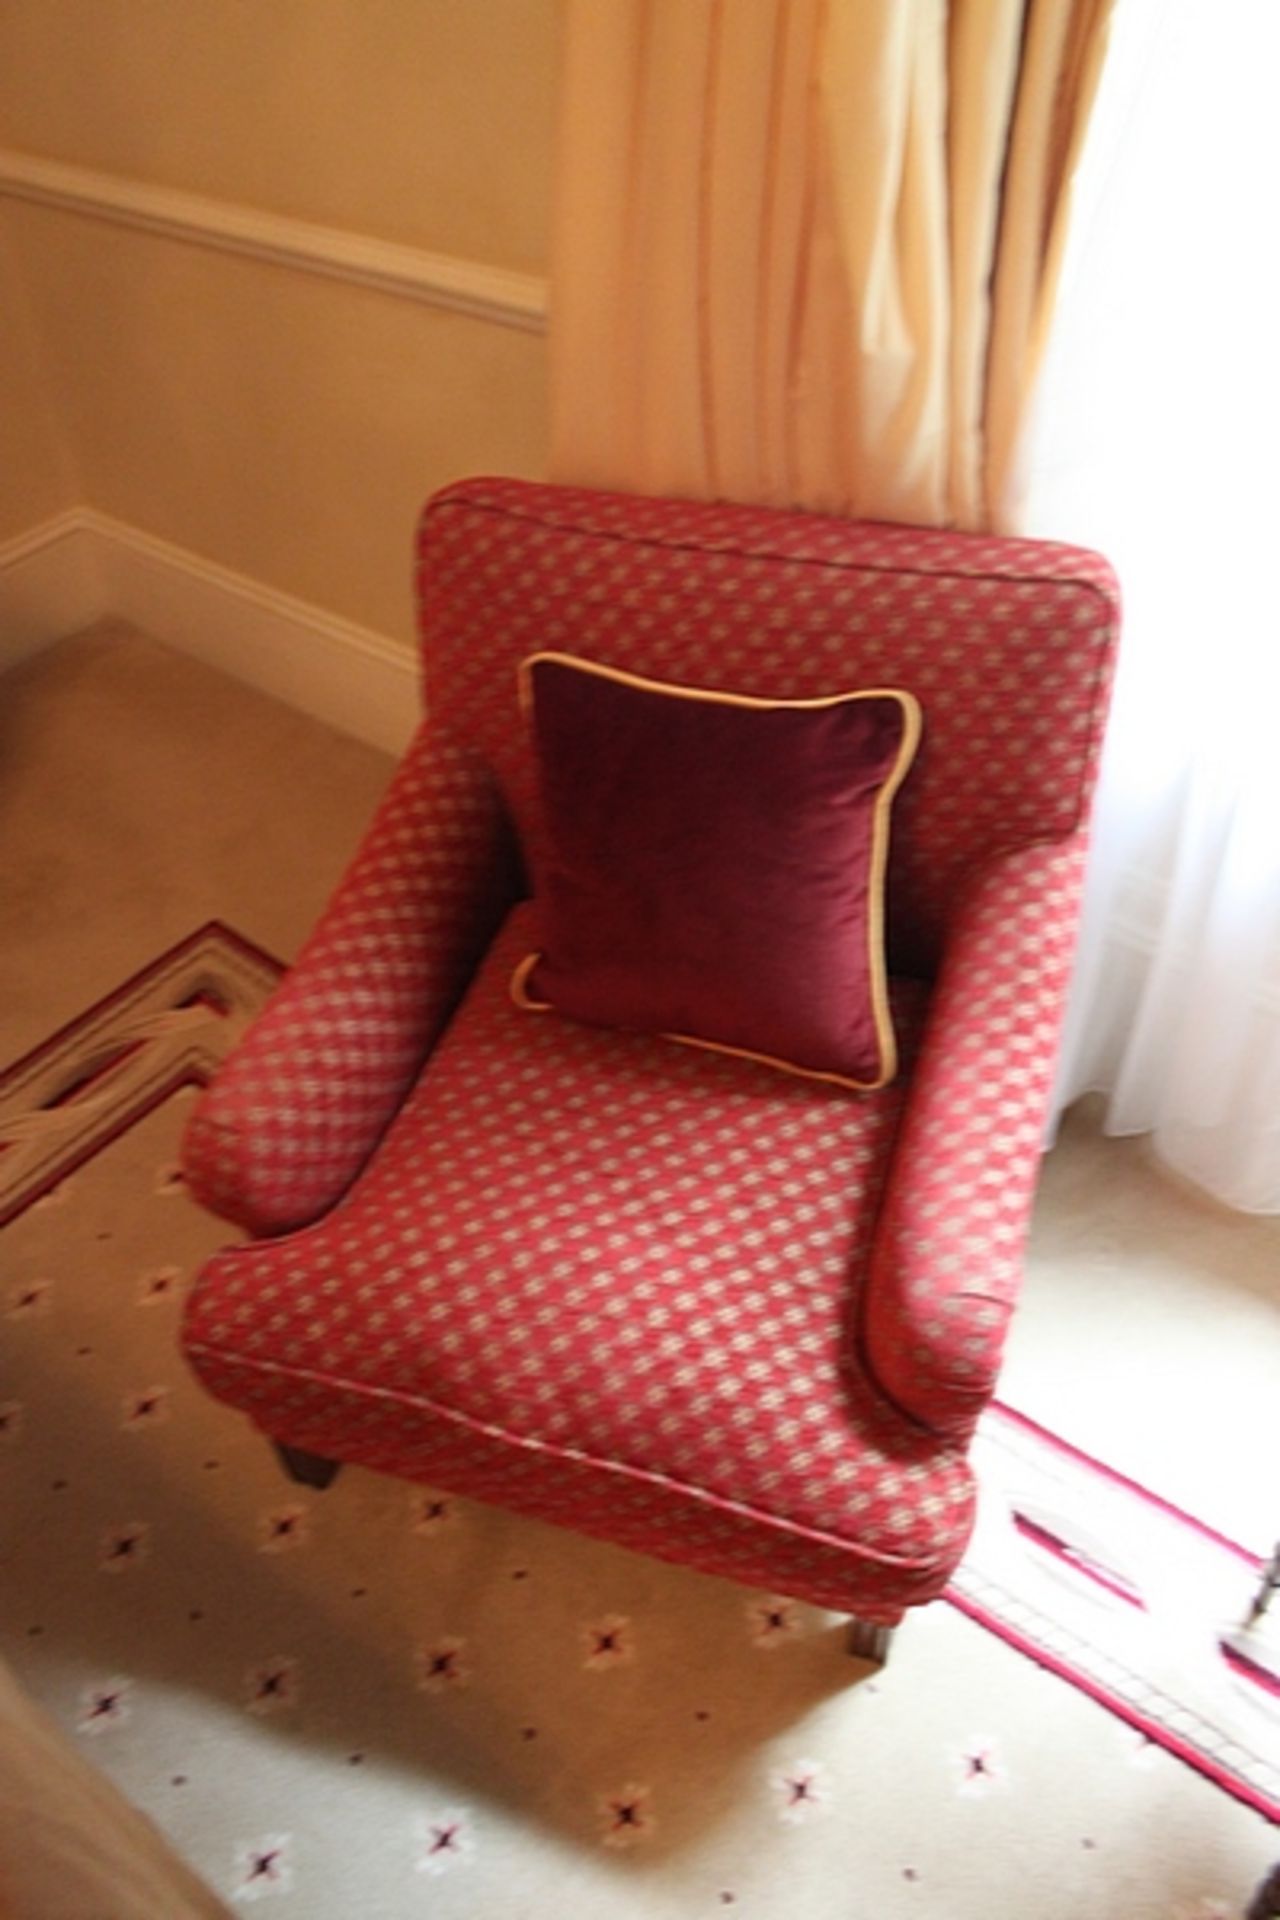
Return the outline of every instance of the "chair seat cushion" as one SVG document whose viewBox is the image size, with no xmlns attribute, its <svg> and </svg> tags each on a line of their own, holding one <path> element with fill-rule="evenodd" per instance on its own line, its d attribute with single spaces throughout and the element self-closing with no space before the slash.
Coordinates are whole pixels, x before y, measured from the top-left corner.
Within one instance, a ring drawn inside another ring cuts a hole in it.
<svg viewBox="0 0 1280 1920">
<path fill-rule="evenodd" d="M 203 1271 L 187 1304 L 186 1351 L 207 1386 L 283 1441 L 460 1492 L 824 1605 L 895 1619 L 903 1603 L 939 1593 L 960 1556 L 972 1522 L 972 1480 L 962 1452 L 913 1426 L 880 1397 L 859 1364 L 856 1329 L 869 1236 L 900 1112 L 902 1081 L 867 1095 L 777 1074 L 754 1063 L 562 1020 L 531 1020 L 511 1003 L 507 981 L 530 943 L 529 908 L 513 913 L 415 1088 L 360 1180 L 329 1216 L 297 1234 L 220 1253 Z M 907 1055 L 922 1016 L 922 989 L 896 984 L 893 1019 Z"/>
</svg>

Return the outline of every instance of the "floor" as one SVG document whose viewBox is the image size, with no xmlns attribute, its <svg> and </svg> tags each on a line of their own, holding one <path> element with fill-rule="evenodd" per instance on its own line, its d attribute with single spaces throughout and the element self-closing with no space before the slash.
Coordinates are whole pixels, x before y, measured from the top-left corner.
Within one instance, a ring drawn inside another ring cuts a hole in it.
<svg viewBox="0 0 1280 1920">
<path fill-rule="evenodd" d="M 203 921 L 221 917 L 284 959 L 292 956 L 349 855 L 392 767 L 385 756 L 126 628 L 105 623 L 27 661 L 0 680 L 0 891 L 9 937 L 0 942 L 0 1059 L 13 1058 Z"/>
<path fill-rule="evenodd" d="M 1276 1470 L 1276 1400 L 1280 1369 L 1280 1220 L 1237 1215 L 1180 1184 L 1157 1166 L 1143 1139 L 1106 1139 L 1099 1130 L 1099 1102 L 1092 1100 L 1068 1115 L 1057 1148 L 1046 1158 L 1034 1219 L 1025 1290 L 1007 1354 L 1000 1395 L 1013 1406 L 1035 1407 L 1041 1420 L 1195 1514 L 1213 1515 L 1226 1534 L 1261 1551 L 1280 1529 L 1280 1493 Z"/>
<path fill-rule="evenodd" d="M 294 953 L 354 846 L 391 768 L 386 758 L 121 626 L 107 624 L 67 641 L 0 680 L 0 895 L 10 936 L 0 946 L 0 1059 L 18 1056 L 205 919 L 221 918 L 286 960 Z M 1140 1141 L 1105 1140 L 1088 1102 L 1070 1116 L 1043 1172 L 1024 1301 L 1010 1344 L 1001 1397 L 1259 1551 L 1280 1523 L 1275 1484 L 1275 1381 L 1280 1375 L 1280 1223 L 1233 1217 L 1164 1177 Z M 1150 1807 L 1162 1830 L 1143 1839 L 1169 1897 L 1119 1895 L 1114 1877 L 1094 1896 L 1020 1902 L 1014 1888 L 985 1886 L 969 1861 L 943 1909 L 956 1920 L 981 1913 L 1156 1915 L 1201 1920 L 1232 1914 L 1268 1856 L 1260 1822 L 1176 1770 Z M 1121 1881 L 1131 1889 L 1144 1883 L 1138 1836 L 1127 1832 Z M 796 1912 L 858 1920 L 872 1909 L 798 1899 Z M 953 1658 L 957 1623 L 948 1621 L 923 1663 Z M 1069 1701 L 1054 1709 L 1085 1724 L 1098 1709 Z M 1091 1817 L 1094 1829 L 1106 1826 L 1104 1790 Z M 1203 1858 L 1196 1852 L 1195 1823 L 1206 1823 Z M 989 1670 L 1008 1678 L 1004 1648 Z M 906 1903 L 880 1912 L 924 1912 Z"/>
</svg>

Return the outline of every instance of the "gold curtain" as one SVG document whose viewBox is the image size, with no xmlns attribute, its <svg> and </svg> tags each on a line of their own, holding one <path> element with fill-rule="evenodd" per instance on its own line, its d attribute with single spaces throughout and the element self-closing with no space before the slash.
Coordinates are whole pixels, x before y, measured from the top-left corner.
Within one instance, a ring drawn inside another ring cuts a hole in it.
<svg viewBox="0 0 1280 1920">
<path fill-rule="evenodd" d="M 552 473 L 562 481 L 689 497 L 726 498 L 931 524 L 983 527 L 997 523 L 1020 421 L 1042 347 L 1063 245 L 1069 188 L 1100 69 L 1112 0 L 562 0 L 565 43 L 552 293 Z"/>
</svg>

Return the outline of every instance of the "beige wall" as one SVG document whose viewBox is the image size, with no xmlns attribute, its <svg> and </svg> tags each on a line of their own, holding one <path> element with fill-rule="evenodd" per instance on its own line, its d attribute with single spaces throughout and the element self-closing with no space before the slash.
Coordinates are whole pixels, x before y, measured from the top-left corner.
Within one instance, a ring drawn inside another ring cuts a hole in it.
<svg viewBox="0 0 1280 1920">
<path fill-rule="evenodd" d="M 9 223 L 0 209 L 0 544 L 19 535 L 76 503 L 80 491 L 62 424 L 58 417 L 38 335 L 31 319 L 23 280 L 19 271 Z"/>
<path fill-rule="evenodd" d="M 545 344 L 538 334 L 99 219 L 12 201 L 6 214 L 90 506 L 380 631 L 409 637 L 408 539 L 423 494 L 453 477 L 480 469 L 538 474 L 545 458 Z M 539 272 L 545 263 L 556 46 L 554 0 L 46 0 L 0 11 L 0 147 L 496 266 Z"/>
</svg>

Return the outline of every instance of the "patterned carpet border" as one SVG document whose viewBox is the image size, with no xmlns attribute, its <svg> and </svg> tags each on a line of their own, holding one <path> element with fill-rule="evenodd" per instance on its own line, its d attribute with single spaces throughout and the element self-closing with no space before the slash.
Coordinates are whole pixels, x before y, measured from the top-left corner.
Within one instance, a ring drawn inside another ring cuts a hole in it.
<svg viewBox="0 0 1280 1920">
<path fill-rule="evenodd" d="M 1220 1788 L 1274 1821 L 1280 1820 L 1280 1767 L 1274 1762 L 1278 1688 L 1273 1652 L 1256 1661 L 1238 1625 L 1261 1569 L 1261 1558 L 1018 1412 L 996 1405 L 985 1416 L 973 1451 L 983 1496 L 973 1547 L 945 1597 L 959 1612 L 1075 1687 Z M 185 1086 L 206 1083 L 281 977 L 282 964 L 233 929 L 215 920 L 197 930 L 0 1074 L 0 1228 Z"/>
<path fill-rule="evenodd" d="M 1123 1474 L 1008 1407 L 995 1405 L 981 1423 L 974 1451 L 983 1501 L 974 1541 L 945 1598 L 969 1618 L 1086 1694 L 1150 1740 L 1271 1821 L 1280 1821 L 1276 1647 L 1262 1624 L 1250 1635 L 1240 1625 L 1261 1574 L 1263 1559 Z"/>
<path fill-rule="evenodd" d="M 212 920 L 188 936 L 0 1073 L 0 1228 L 183 1087 L 205 1084 L 239 1038 L 281 976 L 283 964 L 227 925 Z"/>
</svg>

